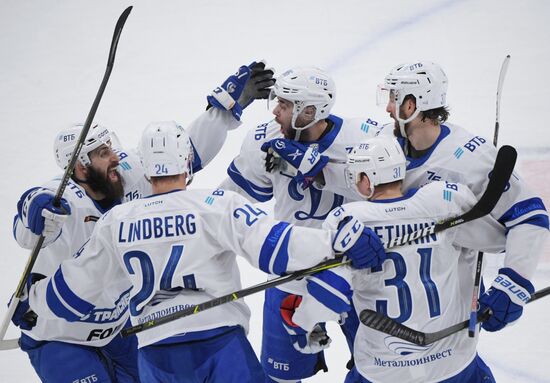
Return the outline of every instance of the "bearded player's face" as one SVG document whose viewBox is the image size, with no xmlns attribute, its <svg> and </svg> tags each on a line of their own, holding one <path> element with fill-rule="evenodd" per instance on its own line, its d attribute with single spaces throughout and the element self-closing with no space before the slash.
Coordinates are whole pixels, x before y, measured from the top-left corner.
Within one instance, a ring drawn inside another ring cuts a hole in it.
<svg viewBox="0 0 550 383">
<path fill-rule="evenodd" d="M 89 153 L 91 164 L 88 168 L 87 183 L 94 191 L 103 193 L 107 199 L 120 199 L 123 195 L 123 190 L 122 179 L 117 169 L 119 165 L 119 158 L 109 145 L 103 145 Z"/>
</svg>

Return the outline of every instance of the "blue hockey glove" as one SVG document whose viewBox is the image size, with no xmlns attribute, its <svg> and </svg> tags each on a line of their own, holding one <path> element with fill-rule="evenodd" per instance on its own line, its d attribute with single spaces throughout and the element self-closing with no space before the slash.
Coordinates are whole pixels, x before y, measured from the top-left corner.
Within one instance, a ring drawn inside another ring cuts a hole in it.
<svg viewBox="0 0 550 383">
<path fill-rule="evenodd" d="M 485 294 L 482 295 L 479 300 L 480 307 L 478 312 L 482 313 L 488 309 L 492 312 L 488 320 L 482 323 L 482 327 L 487 331 L 491 332 L 500 330 L 507 325 L 517 320 L 522 315 L 523 307 L 528 301 L 535 290 L 532 284 L 513 270 L 509 268 L 502 268 L 490 287 Z"/>
<path fill-rule="evenodd" d="M 315 354 L 320 352 L 330 346 L 331 340 L 326 331 L 324 325 L 320 324 L 315 325 L 312 331 L 308 332 L 295 324 L 292 320 L 292 316 L 297 307 L 300 305 L 302 299 L 300 296 L 291 294 L 281 301 L 281 315 L 284 327 L 289 334 L 293 347 L 298 351 L 305 354 Z"/>
<path fill-rule="evenodd" d="M 24 330 L 31 330 L 36 324 L 37 319 L 37 315 L 30 309 L 28 297 L 28 291 L 31 285 L 36 282 L 46 277 L 44 275 L 32 273 L 29 277 L 14 313 L 12 317 L 12 322 L 18 327 Z"/>
<path fill-rule="evenodd" d="M 207 98 L 208 103 L 214 107 L 224 110 L 230 110 L 236 120 L 240 121 L 242 110 L 248 106 L 254 99 L 261 98 L 267 98 L 269 94 L 269 87 L 273 85 L 275 81 L 273 78 L 273 70 L 265 68 L 265 62 L 253 62 L 247 66 L 243 64 L 236 73 L 228 77 L 219 87 L 215 88 L 211 94 Z"/>
<path fill-rule="evenodd" d="M 347 216 L 340 221 L 336 234 L 333 241 L 333 248 L 335 252 L 340 252 L 350 259 L 353 267 L 359 269 L 375 267 L 381 266 L 386 259 L 386 254 L 382 242 L 376 233 L 369 228 L 364 226 L 359 220 L 351 216 Z"/>
<path fill-rule="evenodd" d="M 60 207 L 54 207 L 53 202 L 55 195 L 51 190 L 38 187 L 27 190 L 20 199 L 17 206 L 18 210 L 18 215 L 24 225 L 33 233 L 37 235 L 43 235 L 45 238 L 44 243 L 51 243 L 60 235 L 63 225 L 66 219 L 71 212 L 69 203 L 63 197 L 60 201 Z"/>
<path fill-rule="evenodd" d="M 298 142 L 282 138 L 278 138 L 264 143 L 261 147 L 261 150 L 269 154 L 274 153 L 287 163 L 297 170 L 294 178 L 297 183 L 301 185 L 304 190 L 308 188 L 315 178 L 319 174 L 329 161 L 329 157 L 320 154 L 316 147 L 308 146 Z M 265 168 L 269 171 L 274 169 Z"/>
</svg>

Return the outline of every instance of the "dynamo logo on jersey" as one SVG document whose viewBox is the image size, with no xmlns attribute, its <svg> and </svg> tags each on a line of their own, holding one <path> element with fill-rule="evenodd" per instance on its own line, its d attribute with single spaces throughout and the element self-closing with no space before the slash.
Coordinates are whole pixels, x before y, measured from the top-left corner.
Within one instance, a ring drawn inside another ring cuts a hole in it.
<svg viewBox="0 0 550 383">
<path fill-rule="evenodd" d="M 278 149 L 285 149 L 286 147 L 285 143 L 284 141 L 279 139 L 275 141 L 274 146 Z"/>
<path fill-rule="evenodd" d="M 389 336 L 384 339 L 385 346 L 391 351 L 398 355 L 402 356 L 411 354 L 416 353 L 423 353 L 428 351 L 433 345 L 433 344 L 425 346 L 418 345 L 408 342 L 396 337 Z"/>
</svg>

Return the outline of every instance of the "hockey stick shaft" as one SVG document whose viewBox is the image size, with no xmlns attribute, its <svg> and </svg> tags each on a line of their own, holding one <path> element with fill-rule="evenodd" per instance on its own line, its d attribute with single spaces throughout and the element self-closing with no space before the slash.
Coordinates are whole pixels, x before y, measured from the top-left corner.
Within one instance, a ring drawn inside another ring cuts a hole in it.
<svg viewBox="0 0 550 383">
<path fill-rule="evenodd" d="M 488 214 L 496 204 L 502 193 L 514 167 L 517 154 L 514 148 L 507 146 L 503 146 L 497 156 L 491 178 L 483 195 L 472 209 L 458 217 L 452 218 L 417 231 L 393 238 L 383 244 L 386 249 L 404 245 L 410 242 L 467 222 Z M 270 280 L 245 289 L 234 292 L 196 305 L 180 311 L 127 328 L 121 331 L 122 336 L 127 336 L 138 333 L 181 318 L 192 315 L 197 313 L 247 296 L 321 271 L 340 266 L 349 263 L 340 257 L 326 261 L 311 268 L 299 271 Z"/>
<path fill-rule="evenodd" d="M 477 309 L 480 287 L 484 253 L 479 250 L 476 262 L 476 268 L 474 280 L 474 286 L 471 305 L 469 330 L 468 333 L 470 337 L 474 337 L 476 325 Z M 498 142 L 500 111 L 500 100 L 502 92 L 504 80 L 506 75 L 511 56 L 507 54 L 502 64 L 497 85 L 496 102 L 496 114 L 493 140 L 493 144 L 496 148 Z"/>
<path fill-rule="evenodd" d="M 439 331 L 431 333 L 426 333 L 412 329 L 384 315 L 369 309 L 361 311 L 360 316 L 361 322 L 368 327 L 418 345 L 425 346 L 447 337 L 469 327 L 469 319 Z M 531 303 L 550 294 L 550 287 L 545 288 L 535 292 L 527 303 Z M 476 324 L 487 320 L 490 316 L 490 312 L 486 311 L 481 314 L 476 316 Z"/>
<path fill-rule="evenodd" d="M 502 93 L 504 80 L 506 75 L 509 64 L 511 57 L 510 55 L 507 55 L 504 60 L 501 67 L 497 88 L 496 101 L 496 110 L 495 125 L 493 141 L 493 144 L 496 148 L 498 141 L 499 130 L 500 114 L 500 101 Z"/>
<path fill-rule="evenodd" d="M 53 205 L 59 207 L 62 196 L 71 177 L 79 154 L 81 150 L 97 110 L 113 68 L 118 42 L 125 23 L 132 9 L 132 5 L 123 11 L 116 24 L 111 44 L 105 73 L 102 81 L 77 142 L 77 144 L 72 154 L 71 158 L 58 187 L 53 201 Z M 3 340 L 12 317 L 23 293 L 26 283 L 31 272 L 44 241 L 44 236 L 40 235 L 29 257 L 16 289 L 13 297 L 8 307 L 8 311 L 3 320 L 0 330 L 0 339 Z"/>
</svg>

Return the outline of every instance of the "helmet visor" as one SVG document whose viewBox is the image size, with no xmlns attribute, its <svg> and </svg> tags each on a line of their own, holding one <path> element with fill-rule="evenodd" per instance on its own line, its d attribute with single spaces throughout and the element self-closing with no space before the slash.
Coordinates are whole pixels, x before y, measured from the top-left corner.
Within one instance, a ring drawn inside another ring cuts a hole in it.
<svg viewBox="0 0 550 383">
<path fill-rule="evenodd" d="M 377 86 L 376 103 L 378 107 L 386 107 L 390 101 L 390 97 L 393 96 L 392 91 L 386 84 L 380 84 Z"/>
</svg>

